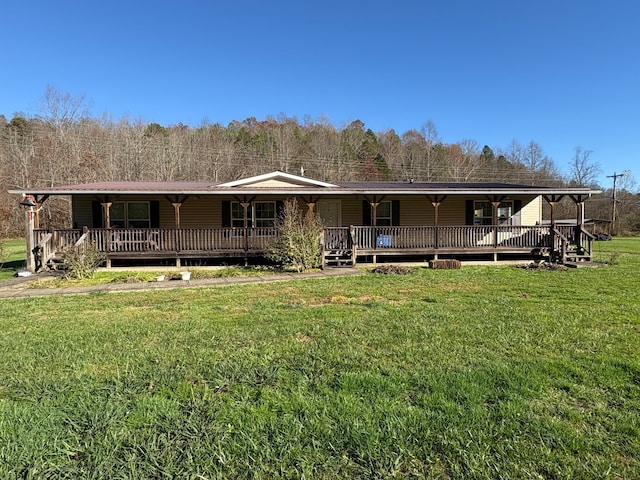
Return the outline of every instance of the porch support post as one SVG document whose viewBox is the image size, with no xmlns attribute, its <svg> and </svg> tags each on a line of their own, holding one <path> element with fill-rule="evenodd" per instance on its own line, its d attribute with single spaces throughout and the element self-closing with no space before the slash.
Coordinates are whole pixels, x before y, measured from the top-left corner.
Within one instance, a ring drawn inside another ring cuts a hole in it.
<svg viewBox="0 0 640 480">
<path fill-rule="evenodd" d="M 373 201 L 369 201 L 372 211 L 372 226 L 374 227 L 373 231 L 373 247 L 375 251 L 377 248 L 377 230 L 375 227 L 377 227 L 377 208 L 384 197 L 378 201 L 374 195 Z M 377 262 L 377 255 L 373 254 L 373 263 L 376 264 Z"/>
<path fill-rule="evenodd" d="M 110 209 L 112 205 L 112 202 L 104 201 L 106 202 L 101 202 L 101 205 L 103 209 L 105 222 L 105 226 L 106 230 L 111 228 L 110 219 Z"/>
<path fill-rule="evenodd" d="M 175 226 L 176 230 L 181 228 L 180 223 L 180 209 L 182 205 L 182 202 L 172 202 L 172 206 L 174 207 L 174 218 Z"/>
<path fill-rule="evenodd" d="M 498 221 L 499 223 L 498 215 L 498 210 L 500 205 L 502 201 L 498 201 L 494 199 L 491 203 L 492 205 L 492 214 L 493 236 L 493 244 L 494 250 L 498 245 Z M 495 253 L 494 255 L 494 260 L 496 260 Z"/>
<path fill-rule="evenodd" d="M 565 195 L 552 195 L 550 196 L 544 195 L 544 199 L 549 203 L 550 207 L 550 234 L 551 246 L 552 252 L 556 253 L 556 233 L 555 235 L 556 227 L 556 208 L 558 204 L 562 199 Z"/>
<path fill-rule="evenodd" d="M 104 226 L 107 230 L 111 229 L 110 218 L 110 209 L 113 203 L 106 200 L 100 203 L 103 209 L 104 222 Z M 111 235 L 108 231 L 105 235 L 106 261 L 106 267 L 111 269 L 111 259 L 109 255 L 111 248 L 111 242 L 112 240 Z"/>
<path fill-rule="evenodd" d="M 307 216 L 310 222 L 313 217 L 314 213 L 316 204 L 318 202 L 319 198 L 314 199 L 310 196 L 309 199 L 304 199 L 305 202 L 307 206 Z"/>
<path fill-rule="evenodd" d="M 26 266 L 28 271 L 35 273 L 35 259 L 34 255 L 35 241 L 34 237 L 35 219 L 35 212 L 34 207 L 29 207 L 25 213 L 26 225 L 26 247 L 27 251 L 26 262 Z"/>
<path fill-rule="evenodd" d="M 246 199 L 240 203 L 243 208 L 243 219 L 244 241 L 244 245 L 245 255 L 247 254 L 249 248 L 248 237 L 248 211 L 250 206 L 250 202 L 247 202 Z M 245 256 L 245 263 L 246 265 L 248 262 L 248 258 Z"/>
<path fill-rule="evenodd" d="M 316 203 L 314 202 L 307 202 L 307 209 L 308 207 L 307 214 L 308 220 L 311 221 L 314 215 L 314 211 Z"/>
<path fill-rule="evenodd" d="M 182 206 L 182 202 L 176 201 L 175 202 L 171 202 L 174 209 L 174 222 L 175 226 L 174 239 L 174 244 L 176 251 L 176 268 L 181 268 L 181 261 L 177 253 L 181 250 L 181 238 L 179 230 L 181 228 L 180 223 L 180 207 Z"/>
<path fill-rule="evenodd" d="M 437 259 L 437 251 L 439 248 L 439 207 L 442 202 L 446 199 L 446 196 L 440 196 L 436 195 L 433 199 L 431 196 L 427 195 L 427 199 L 429 200 L 432 205 L 434 209 L 434 225 L 435 229 L 434 238 L 434 245 L 436 252 L 434 259 Z"/>
<path fill-rule="evenodd" d="M 585 218 L 585 200 L 584 196 L 588 198 L 588 195 L 571 195 L 572 200 L 576 203 L 576 229 L 575 233 L 576 245 L 579 252 L 583 252 L 584 246 L 582 243 L 582 229 L 584 224 Z"/>
</svg>

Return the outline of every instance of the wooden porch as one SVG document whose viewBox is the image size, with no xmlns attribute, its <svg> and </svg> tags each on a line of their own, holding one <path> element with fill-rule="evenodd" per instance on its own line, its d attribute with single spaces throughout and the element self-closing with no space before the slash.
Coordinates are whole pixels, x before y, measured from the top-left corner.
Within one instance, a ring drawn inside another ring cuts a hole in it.
<svg viewBox="0 0 640 480">
<path fill-rule="evenodd" d="M 359 259 L 370 257 L 373 261 L 386 256 L 420 256 L 436 258 L 440 255 L 484 255 L 496 261 L 502 255 L 523 255 L 562 262 L 590 259 L 594 237 L 581 227 L 559 226 L 492 226 L 354 226 L 325 228 L 321 240 L 324 266 L 355 265 Z M 51 230 L 34 230 L 33 244 L 37 270 L 55 259 L 64 246 L 92 243 L 106 256 L 108 268 L 113 260 L 173 260 L 178 267 L 183 259 L 244 258 L 264 256 L 278 237 L 278 229 L 270 228 L 107 228 Z"/>
</svg>

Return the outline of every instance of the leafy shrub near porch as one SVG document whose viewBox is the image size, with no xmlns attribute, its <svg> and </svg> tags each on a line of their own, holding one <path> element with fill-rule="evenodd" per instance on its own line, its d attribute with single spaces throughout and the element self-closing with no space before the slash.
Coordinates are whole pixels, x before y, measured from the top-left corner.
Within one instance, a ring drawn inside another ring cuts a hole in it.
<svg viewBox="0 0 640 480">
<path fill-rule="evenodd" d="M 276 224 L 279 230 L 279 237 L 276 243 L 272 246 L 267 255 L 269 259 L 287 268 L 302 272 L 311 268 L 315 268 L 321 266 L 321 246 L 320 242 L 323 226 L 319 217 L 314 212 L 303 212 L 295 198 L 289 198 L 285 202 Z"/>
<path fill-rule="evenodd" d="M 66 271 L 68 277 L 78 279 L 85 279 L 92 278 L 96 270 L 105 260 L 104 254 L 100 251 L 95 243 L 87 243 L 80 247 L 76 247 L 72 245 L 65 246 L 62 251 L 62 259 L 63 267 Z"/>
</svg>

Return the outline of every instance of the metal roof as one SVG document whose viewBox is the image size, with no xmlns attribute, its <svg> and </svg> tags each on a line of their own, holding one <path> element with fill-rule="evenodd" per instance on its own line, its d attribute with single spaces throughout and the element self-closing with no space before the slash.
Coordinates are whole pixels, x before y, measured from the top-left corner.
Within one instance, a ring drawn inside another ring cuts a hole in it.
<svg viewBox="0 0 640 480">
<path fill-rule="evenodd" d="M 394 182 L 344 182 L 337 184 L 331 184 L 280 172 L 271 173 L 233 182 L 223 183 L 181 181 L 159 182 L 132 182 L 110 181 L 41 188 L 27 188 L 19 190 L 9 190 L 12 194 L 51 195 L 88 195 L 121 194 L 140 195 L 144 194 L 221 195 L 239 194 L 248 195 L 413 195 L 485 195 L 489 194 L 498 195 L 516 194 L 529 195 L 591 195 L 602 191 L 589 188 L 561 188 L 498 183 Z M 290 185 L 269 186 L 260 182 L 274 178 L 291 180 Z"/>
<path fill-rule="evenodd" d="M 200 195 L 258 194 L 285 195 L 334 195 L 338 194 L 389 195 L 442 195 L 455 194 L 459 195 L 492 194 L 575 195 L 588 195 L 601 193 L 601 191 L 588 188 L 561 188 L 528 186 L 501 184 L 410 184 L 406 183 L 390 184 L 341 184 L 334 187 L 312 187 L 304 186 L 282 187 L 223 187 L 202 183 L 180 182 L 102 182 L 44 188 L 27 188 L 19 190 L 9 190 L 12 194 L 51 195 L 110 194 L 177 194 Z"/>
</svg>

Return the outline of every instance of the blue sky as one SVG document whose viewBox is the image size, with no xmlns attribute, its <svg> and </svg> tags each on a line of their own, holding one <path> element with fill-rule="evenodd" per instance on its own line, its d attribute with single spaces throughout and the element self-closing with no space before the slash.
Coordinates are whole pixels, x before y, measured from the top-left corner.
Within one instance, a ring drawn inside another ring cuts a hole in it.
<svg viewBox="0 0 640 480">
<path fill-rule="evenodd" d="M 316 119 L 323 116 L 338 127 L 358 118 L 374 131 L 419 129 L 428 120 L 434 121 L 443 142 L 451 143 L 470 138 L 495 149 L 507 147 L 514 139 L 523 144 L 536 140 L 559 167 L 566 170 L 577 145 L 592 151 L 591 159 L 602 166 L 601 184 L 607 188 L 612 181 L 605 176 L 627 170 L 640 177 L 640 1 L 557 0 L 553 1 L 480 0 L 328 0 L 317 2 L 275 0 L 234 2 L 182 0 L 112 0 L 108 2 L 35 0 L 26 2 L 9 2 L 0 9 L 0 40 L 1 44 L 0 113 L 10 119 L 16 111 L 35 115 L 47 86 L 76 95 L 84 95 L 91 103 L 93 117 L 107 113 L 117 120 L 123 116 L 164 125 L 213 123 L 283 115 Z"/>
</svg>

